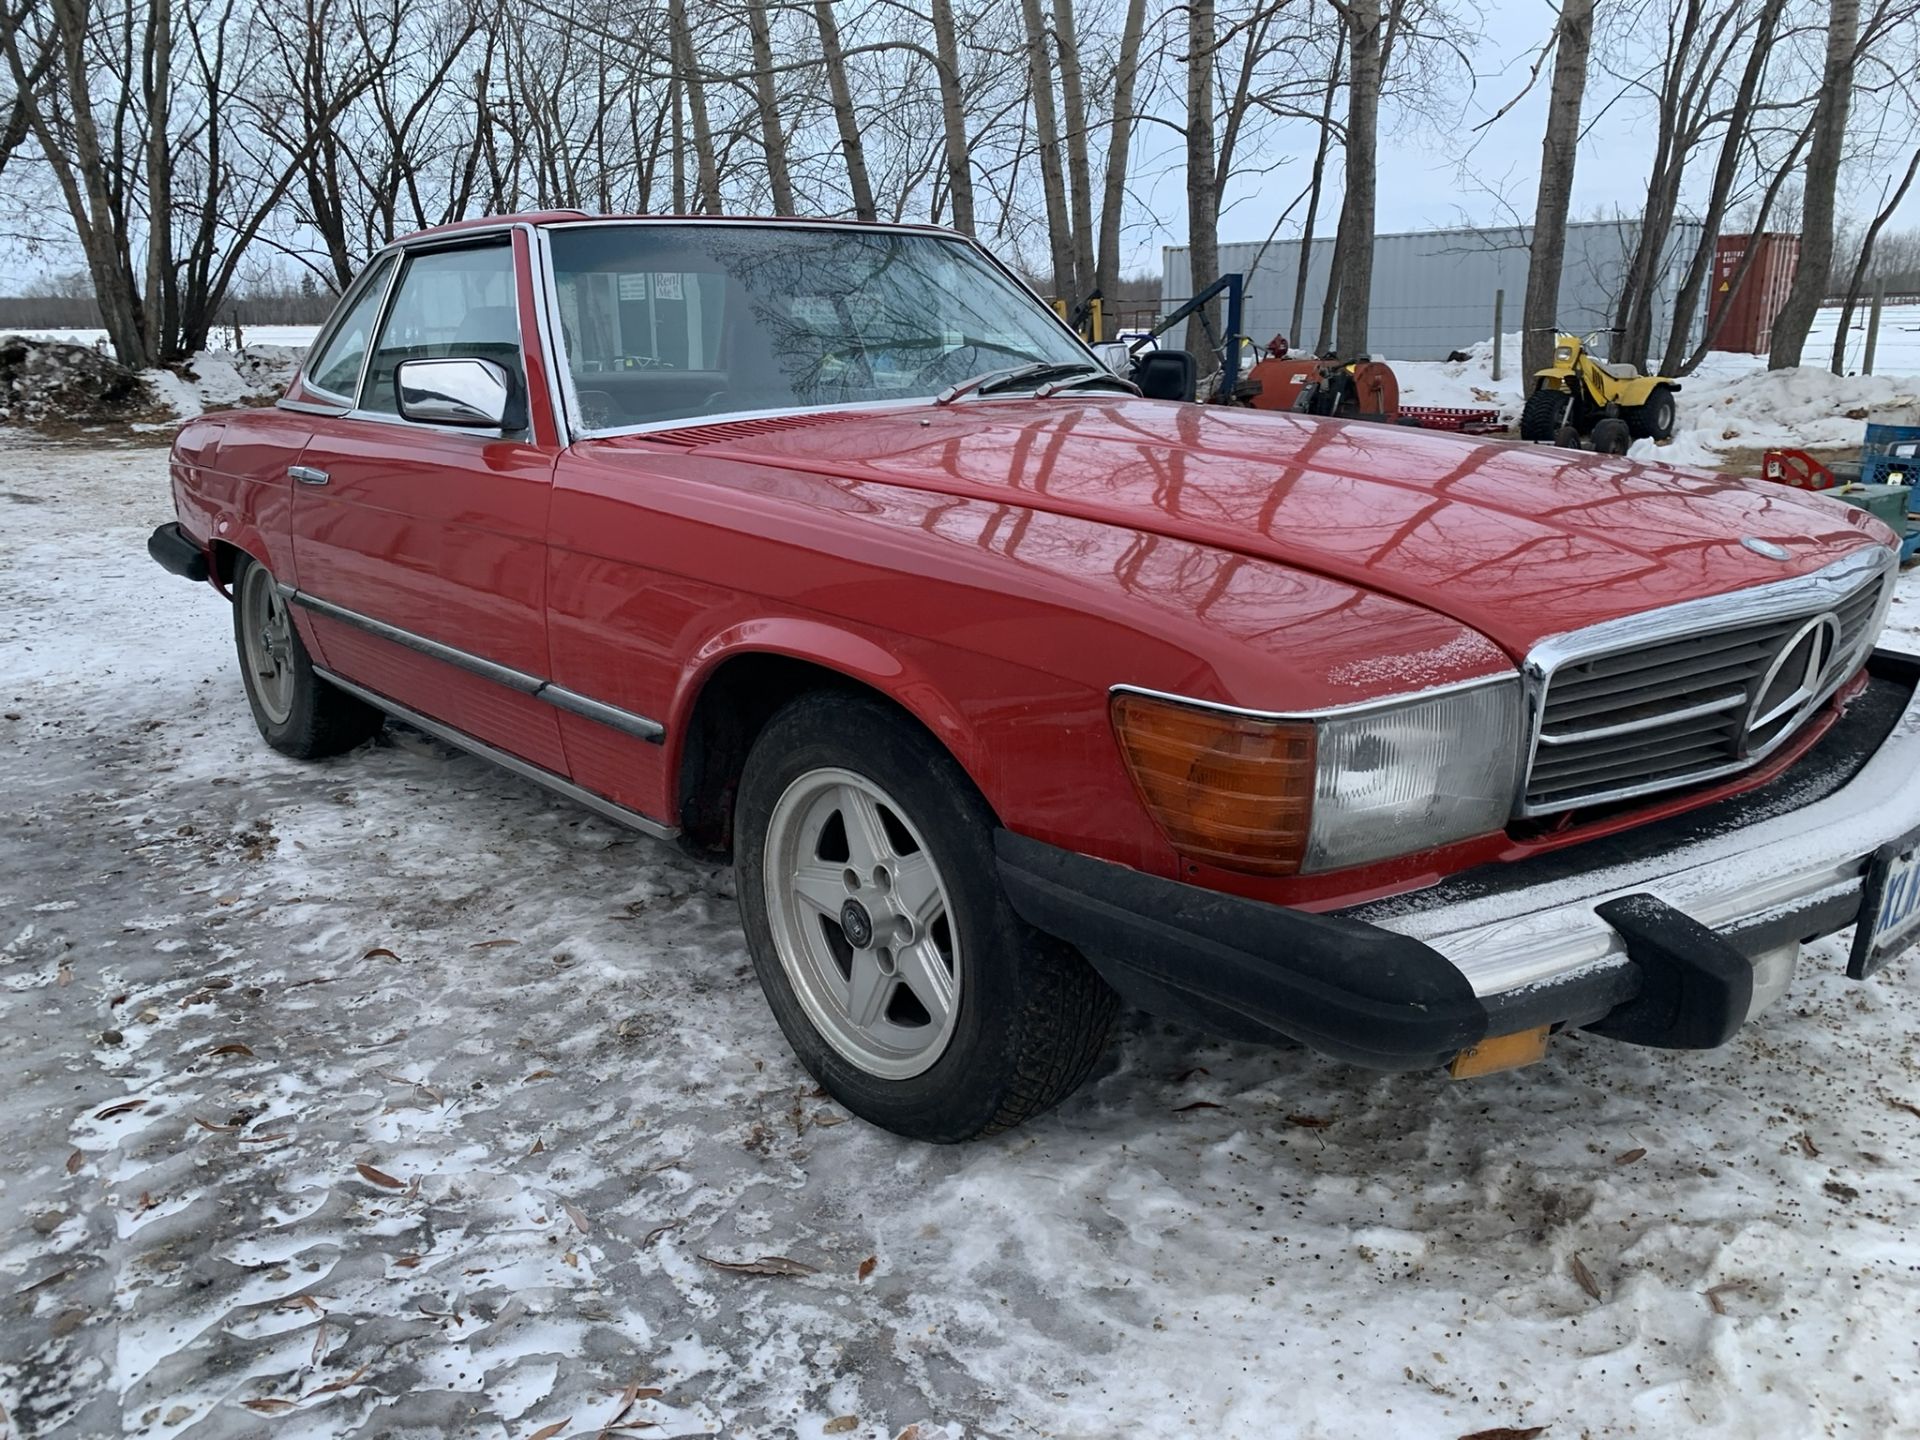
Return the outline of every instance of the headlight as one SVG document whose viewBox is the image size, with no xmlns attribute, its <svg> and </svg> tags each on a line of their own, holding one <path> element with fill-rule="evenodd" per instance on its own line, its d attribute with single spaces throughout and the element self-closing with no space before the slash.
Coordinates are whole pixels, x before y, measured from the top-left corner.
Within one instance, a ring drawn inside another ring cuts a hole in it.
<svg viewBox="0 0 1920 1440">
<path fill-rule="evenodd" d="M 1521 758 L 1521 691 L 1518 676 L 1387 704 L 1362 706 L 1296 719 L 1266 719 L 1122 691 L 1111 702 L 1114 727 L 1141 798 L 1176 850 L 1193 860 L 1258 874 L 1276 875 L 1334 870 L 1498 830 L 1511 810 Z"/>
<path fill-rule="evenodd" d="M 1566 345 L 1560 345 L 1555 348 L 1553 361 L 1557 364 L 1570 364 L 1573 359 L 1573 347 Z"/>
</svg>

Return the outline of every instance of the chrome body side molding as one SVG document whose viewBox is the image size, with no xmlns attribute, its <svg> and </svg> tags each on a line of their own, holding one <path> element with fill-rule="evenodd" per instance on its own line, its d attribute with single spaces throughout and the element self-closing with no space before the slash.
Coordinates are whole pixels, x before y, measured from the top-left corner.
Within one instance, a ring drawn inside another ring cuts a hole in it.
<svg viewBox="0 0 1920 1440">
<path fill-rule="evenodd" d="M 289 602 L 492 681 L 507 688 L 656 745 L 665 739 L 665 727 L 659 721 L 589 697 L 540 677 L 501 664 L 335 604 L 303 590 L 282 584 L 279 590 Z"/>
<path fill-rule="evenodd" d="M 678 828 L 625 808 L 553 772 L 511 754 L 317 666 L 313 672 L 332 685 L 434 737 L 498 765 L 621 824 L 655 838 L 671 840 L 679 836 Z"/>
</svg>

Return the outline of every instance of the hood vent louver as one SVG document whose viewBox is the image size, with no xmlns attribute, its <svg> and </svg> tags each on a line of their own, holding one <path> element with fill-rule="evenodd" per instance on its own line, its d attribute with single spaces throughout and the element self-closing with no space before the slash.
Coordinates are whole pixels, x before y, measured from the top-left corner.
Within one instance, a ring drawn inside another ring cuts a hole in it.
<svg viewBox="0 0 1920 1440">
<path fill-rule="evenodd" d="M 758 437 L 786 430 L 839 422 L 853 418 L 848 412 L 832 412 L 753 417 L 651 432 L 642 437 L 654 443 L 674 445 L 689 449 Z"/>
</svg>

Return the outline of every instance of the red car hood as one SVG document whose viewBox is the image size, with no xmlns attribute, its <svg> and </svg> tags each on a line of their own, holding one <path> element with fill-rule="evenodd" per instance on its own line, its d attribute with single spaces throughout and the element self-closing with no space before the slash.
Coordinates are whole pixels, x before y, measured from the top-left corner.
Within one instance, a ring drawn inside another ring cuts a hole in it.
<svg viewBox="0 0 1920 1440">
<path fill-rule="evenodd" d="M 1243 409 L 1067 395 L 1052 399 L 1009 399 L 718 425 L 649 437 L 795 469 L 1030 507 L 1219 547 L 1337 578 L 1447 614 L 1491 637 L 1517 658 L 1542 637 L 1626 614 L 1803 574 L 1890 534 L 1862 512 L 1784 486 L 1381 424 L 1335 422 Z M 1780 562 L 1741 546 L 1743 536 L 1770 541 L 1789 552 Z"/>
</svg>

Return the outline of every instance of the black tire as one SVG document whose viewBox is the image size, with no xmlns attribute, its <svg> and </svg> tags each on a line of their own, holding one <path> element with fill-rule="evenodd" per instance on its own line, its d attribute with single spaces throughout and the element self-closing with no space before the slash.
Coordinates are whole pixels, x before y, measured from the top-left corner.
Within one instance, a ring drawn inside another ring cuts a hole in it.
<svg viewBox="0 0 1920 1440">
<path fill-rule="evenodd" d="M 1082 1083 L 1103 1049 L 1117 1003 L 1115 995 L 1074 950 L 1029 926 L 1015 914 L 1000 885 L 993 847 L 994 815 L 955 761 L 921 727 L 879 700 L 840 692 L 818 692 L 795 699 L 772 718 L 749 752 L 737 797 L 734 835 L 738 898 L 754 966 L 775 1017 L 803 1066 L 840 1104 L 867 1121 L 907 1138 L 948 1144 L 1010 1128 L 1056 1105 Z M 851 1060 L 809 1017 L 777 945 L 766 875 L 776 808 L 791 787 L 803 789 L 822 771 L 849 772 L 884 791 L 923 841 L 944 885 L 948 916 L 957 934 L 957 999 L 950 1035 L 925 1070 L 904 1078 L 883 1078 Z"/>
<path fill-rule="evenodd" d="M 1520 432 L 1523 440 L 1536 443 L 1552 442 L 1566 420 L 1572 397 L 1567 391 L 1548 388 L 1543 385 L 1529 395 L 1524 405 L 1520 422 Z"/>
<path fill-rule="evenodd" d="M 274 586 L 272 574 L 250 557 L 242 556 L 232 577 L 233 619 L 237 655 L 250 708 L 261 735 L 272 748 L 297 759 L 317 759 L 347 751 L 377 733 L 384 722 L 384 714 L 318 677 L 297 628 L 288 621 L 276 639 L 279 657 L 285 668 L 284 688 L 276 695 L 270 692 L 249 655 L 248 608 L 256 586 L 264 591 Z"/>
<path fill-rule="evenodd" d="M 1673 390 L 1665 385 L 1657 388 L 1643 404 L 1624 410 L 1623 416 L 1634 438 L 1648 438 L 1658 441 L 1670 439 L 1674 431 L 1677 419 L 1677 404 Z"/>
<path fill-rule="evenodd" d="M 1627 422 L 1620 418 L 1609 416 L 1598 421 L 1593 427 L 1590 437 L 1593 449 L 1598 453 L 1617 456 L 1625 456 L 1634 436 Z"/>
</svg>

